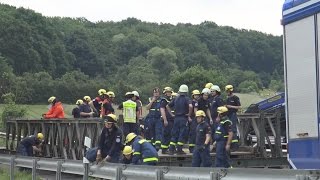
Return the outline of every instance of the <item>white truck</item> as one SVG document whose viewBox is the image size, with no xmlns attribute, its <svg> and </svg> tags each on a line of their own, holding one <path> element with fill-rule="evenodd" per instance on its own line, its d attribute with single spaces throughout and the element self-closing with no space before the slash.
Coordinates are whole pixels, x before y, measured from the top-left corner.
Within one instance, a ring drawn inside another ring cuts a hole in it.
<svg viewBox="0 0 320 180">
<path fill-rule="evenodd" d="M 286 0 L 283 6 L 283 14 L 282 18 L 283 32 L 284 67 L 286 103 L 287 136 L 288 148 L 288 160 L 293 168 L 298 169 L 320 169 L 320 141 L 319 137 L 320 131 L 319 117 L 320 111 L 320 91 L 319 71 L 320 67 L 319 58 L 320 13 L 320 0 Z"/>
</svg>

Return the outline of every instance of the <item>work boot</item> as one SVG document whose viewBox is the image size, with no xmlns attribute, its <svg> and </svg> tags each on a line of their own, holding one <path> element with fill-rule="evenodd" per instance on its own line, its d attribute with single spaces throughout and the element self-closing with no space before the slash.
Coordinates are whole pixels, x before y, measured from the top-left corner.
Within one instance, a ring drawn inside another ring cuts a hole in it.
<svg viewBox="0 0 320 180">
<path fill-rule="evenodd" d="M 192 153 L 193 153 L 194 149 L 194 147 L 192 146 L 190 147 L 189 148 L 189 152 Z"/>
<path fill-rule="evenodd" d="M 177 154 L 178 155 L 185 155 L 187 153 L 183 151 L 184 150 L 179 151 L 178 149 Z"/>
<path fill-rule="evenodd" d="M 167 149 L 162 149 L 162 154 L 168 154 L 168 149 L 166 148 Z"/>
<path fill-rule="evenodd" d="M 157 152 L 161 149 L 161 145 L 160 144 L 156 144 L 155 147 L 155 148 L 157 151 Z"/>
<path fill-rule="evenodd" d="M 239 143 L 231 143 L 230 150 L 233 152 L 238 150 L 239 148 Z"/>
<path fill-rule="evenodd" d="M 182 150 L 182 146 L 180 145 L 179 145 L 177 147 L 177 152 L 175 152 L 179 155 L 187 154 Z"/>
<path fill-rule="evenodd" d="M 170 145 L 169 148 L 169 152 L 168 153 L 169 155 L 173 155 L 175 152 L 175 146 L 174 145 Z"/>
<path fill-rule="evenodd" d="M 170 151 L 169 149 L 168 154 L 169 155 L 174 155 L 174 151 Z"/>
</svg>

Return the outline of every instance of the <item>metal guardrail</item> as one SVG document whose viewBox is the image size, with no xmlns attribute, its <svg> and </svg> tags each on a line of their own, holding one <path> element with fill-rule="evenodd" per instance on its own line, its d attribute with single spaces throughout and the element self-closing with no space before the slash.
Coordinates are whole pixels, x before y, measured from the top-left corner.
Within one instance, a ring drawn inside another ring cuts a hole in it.
<svg viewBox="0 0 320 180">
<path fill-rule="evenodd" d="M 11 180 L 13 180 L 14 168 L 15 166 L 19 167 L 32 168 L 32 175 L 33 179 L 36 179 L 36 170 L 44 170 L 56 172 L 56 179 L 61 180 L 61 173 L 66 173 L 79 175 L 83 175 L 83 179 L 87 179 L 88 176 L 92 177 L 108 179 L 123 180 L 123 179 L 130 180 L 152 179 L 161 180 L 174 180 L 178 179 L 183 180 L 219 180 L 223 179 L 234 180 L 267 180 L 271 179 L 276 180 L 290 179 L 301 180 L 313 180 L 320 178 L 320 170 L 302 170 L 280 169 L 254 169 L 238 168 L 231 169 L 209 168 L 171 167 L 126 165 L 106 163 L 99 165 L 95 165 L 83 164 L 82 161 L 76 160 L 62 160 L 42 158 L 21 157 L 17 156 L 0 155 L 0 163 L 5 164 L 10 166 L 10 174 Z"/>
</svg>

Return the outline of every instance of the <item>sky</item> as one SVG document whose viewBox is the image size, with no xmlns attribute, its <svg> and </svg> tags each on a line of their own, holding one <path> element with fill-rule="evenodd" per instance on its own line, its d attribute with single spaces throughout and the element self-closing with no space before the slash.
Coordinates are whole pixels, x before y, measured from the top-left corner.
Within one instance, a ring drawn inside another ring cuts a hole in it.
<svg viewBox="0 0 320 180">
<path fill-rule="evenodd" d="M 283 0 L 0 0 L 1 3 L 12 5 L 18 7 L 24 7 L 33 10 L 46 16 L 75 17 L 84 17 L 89 20 L 94 22 L 101 21 L 120 21 L 130 17 L 134 17 L 143 21 L 161 23 L 172 23 L 170 24 L 184 23 L 199 24 L 205 21 L 211 21 L 223 26 L 231 26 L 240 29 L 251 29 L 274 35 L 282 35 L 282 27 L 280 24 Z"/>
</svg>

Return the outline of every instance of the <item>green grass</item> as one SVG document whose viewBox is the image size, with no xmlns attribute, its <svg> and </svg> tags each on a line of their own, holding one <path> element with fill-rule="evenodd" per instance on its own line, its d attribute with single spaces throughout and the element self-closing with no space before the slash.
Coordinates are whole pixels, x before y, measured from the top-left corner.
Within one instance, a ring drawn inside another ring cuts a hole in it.
<svg viewBox="0 0 320 180">
<path fill-rule="evenodd" d="M 14 179 L 17 180 L 32 180 L 32 177 L 31 172 L 24 172 L 18 171 L 16 168 L 15 170 Z M 1 167 L 0 170 L 0 179 L 2 180 L 6 180 L 10 179 L 9 169 L 4 167 Z M 39 176 L 37 179 L 38 180 L 40 180 Z"/>
<path fill-rule="evenodd" d="M 237 95 L 240 99 L 241 104 L 242 108 L 240 111 L 240 112 L 244 112 L 251 104 L 256 103 L 264 99 L 266 99 L 257 94 L 247 94 L 235 93 L 235 95 Z"/>
</svg>

